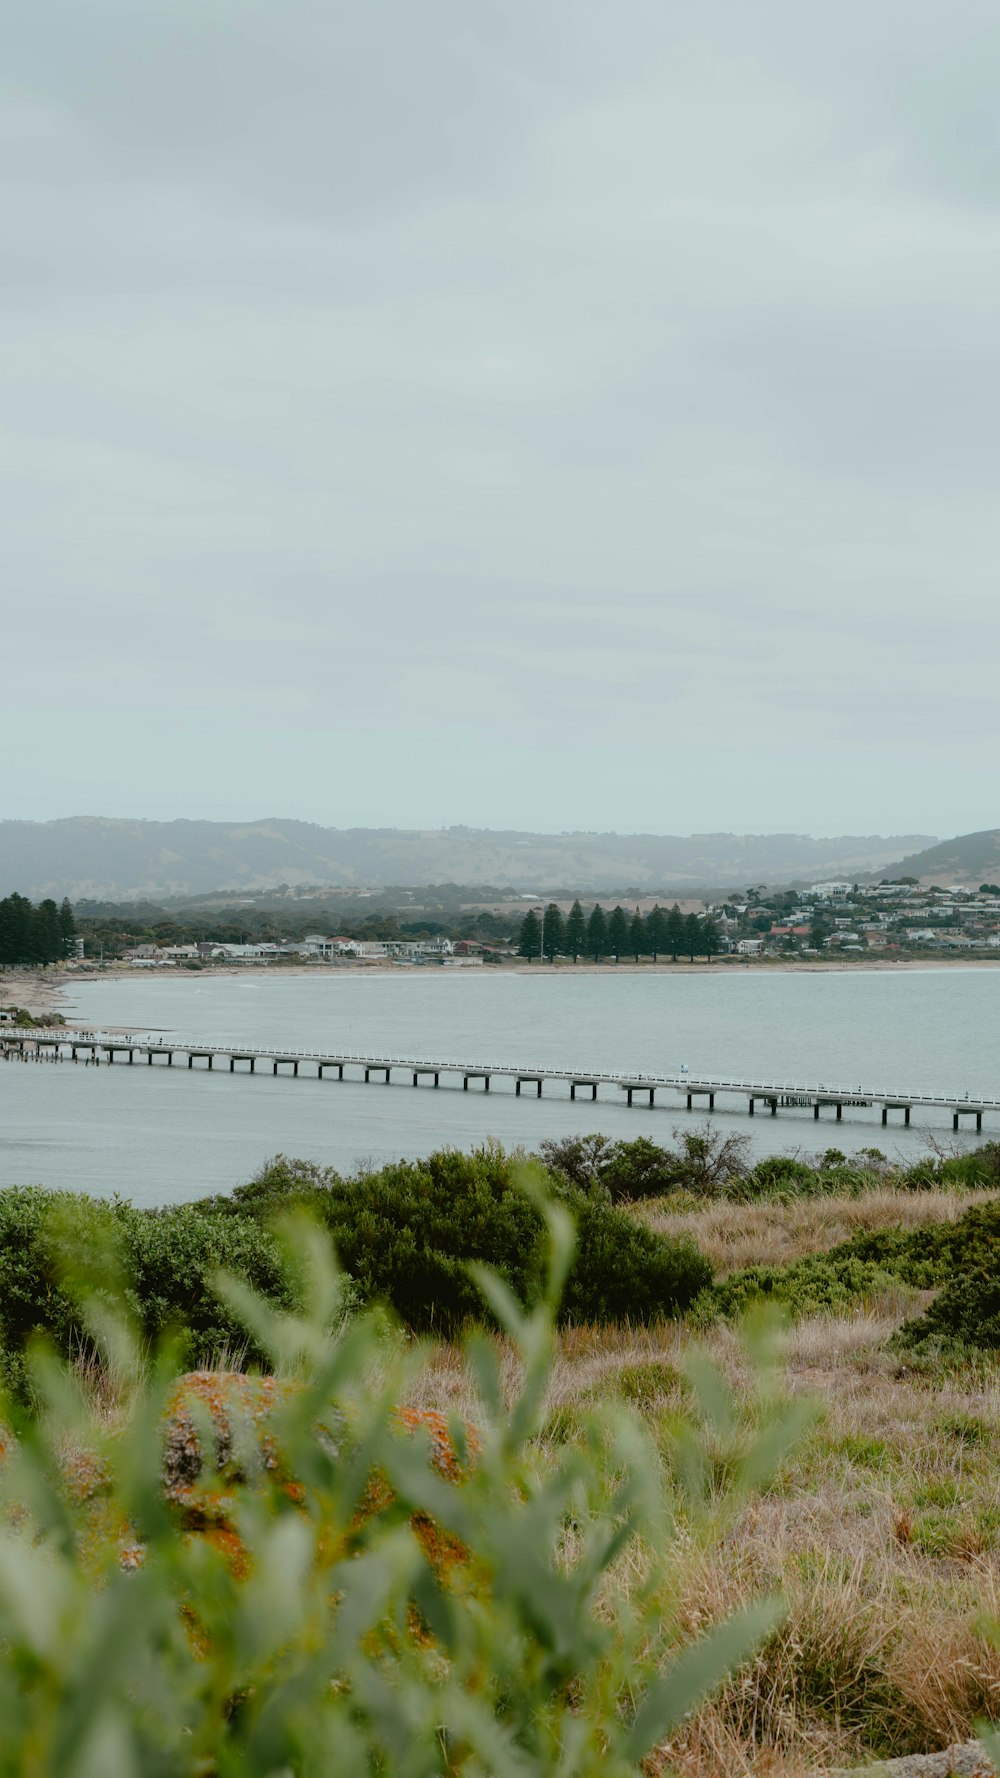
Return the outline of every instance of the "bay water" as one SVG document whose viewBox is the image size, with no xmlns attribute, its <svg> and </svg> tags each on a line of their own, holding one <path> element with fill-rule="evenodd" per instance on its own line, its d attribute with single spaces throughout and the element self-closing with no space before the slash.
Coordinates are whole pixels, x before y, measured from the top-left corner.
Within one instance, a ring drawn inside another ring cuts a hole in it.
<svg viewBox="0 0 1000 1778">
<path fill-rule="evenodd" d="M 411 1056 L 432 1060 L 672 1073 L 685 1064 L 692 1073 L 923 1092 L 1000 1095 L 1000 969 L 983 968 L 790 972 L 725 967 L 679 972 L 511 972 L 486 969 L 334 970 L 298 975 L 140 975 L 74 983 L 66 992 L 65 1012 L 95 1028 L 125 1026 L 187 1040 Z M 411 1086 L 408 1075 L 383 1083 L 156 1066 L 87 1067 L 81 1064 L 6 1064 L 0 1068 L 0 1184 L 31 1183 L 124 1196 L 143 1206 L 174 1202 L 234 1187 L 279 1151 L 348 1170 L 362 1162 L 414 1157 L 444 1145 L 469 1149 L 490 1137 L 534 1149 L 542 1139 L 594 1131 L 670 1142 L 672 1127 L 697 1128 L 705 1117 L 665 1090 L 654 1108 L 627 1105 L 617 1088 L 571 1103 L 567 1084 L 549 1084 L 541 1100 L 496 1077 L 487 1096 L 479 1083 Z M 754 1154 L 878 1146 L 890 1156 L 916 1160 L 931 1139 L 964 1148 L 1000 1135 L 1000 1127 L 953 1137 L 948 1114 L 916 1111 L 914 1126 L 881 1128 L 879 1112 L 848 1109 L 839 1125 L 827 1111 L 818 1125 L 806 1108 L 748 1120 L 744 1100 L 717 1101 L 714 1124 L 749 1137 Z"/>
</svg>

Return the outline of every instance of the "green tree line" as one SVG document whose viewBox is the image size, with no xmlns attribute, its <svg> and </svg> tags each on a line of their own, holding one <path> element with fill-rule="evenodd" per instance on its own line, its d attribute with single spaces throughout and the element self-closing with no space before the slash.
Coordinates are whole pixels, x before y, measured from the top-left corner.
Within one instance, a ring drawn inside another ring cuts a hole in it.
<svg viewBox="0 0 1000 1778">
<path fill-rule="evenodd" d="M 665 956 L 676 962 L 683 955 L 692 961 L 698 956 L 712 957 L 719 950 L 719 928 L 711 917 L 682 913 L 677 904 L 667 910 L 655 905 L 645 916 L 637 908 L 630 917 L 619 904 L 609 913 L 598 902 L 587 917 L 577 899 L 566 917 L 555 902 L 549 903 L 541 918 L 533 909 L 524 916 L 518 939 L 518 955 L 530 960 L 545 958 L 551 963 L 557 955 L 570 956 L 575 963 L 582 956 L 594 962 L 610 959 L 651 957 L 654 962 Z"/>
<path fill-rule="evenodd" d="M 68 900 L 64 899 L 60 907 L 53 899 L 45 899 L 36 905 L 16 892 L 0 901 L 0 967 L 45 965 L 61 961 L 74 953 L 76 930 L 73 912 Z"/>
</svg>

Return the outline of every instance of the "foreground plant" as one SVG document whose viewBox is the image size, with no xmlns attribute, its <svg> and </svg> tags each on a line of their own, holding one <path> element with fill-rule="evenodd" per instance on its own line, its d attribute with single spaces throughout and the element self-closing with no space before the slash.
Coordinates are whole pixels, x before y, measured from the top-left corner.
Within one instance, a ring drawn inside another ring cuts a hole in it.
<svg viewBox="0 0 1000 1778">
<path fill-rule="evenodd" d="M 195 1390 L 184 1397 L 202 1463 L 194 1493 L 164 1487 L 164 1452 L 176 1423 L 177 1366 L 166 1349 L 150 1370 L 106 1298 L 90 1307 L 91 1327 L 129 1398 L 123 1426 L 102 1434 L 74 1372 L 38 1351 L 31 1360 L 36 1411 L 9 1415 L 14 1431 L 0 1473 L 0 1775 L 4 1778 L 130 1778 L 391 1773 L 394 1778 L 492 1774 L 506 1778 L 609 1778 L 638 1773 L 642 1759 L 776 1625 L 782 1608 L 773 1598 L 752 1605 L 680 1650 L 672 1617 L 672 1539 L 678 1514 L 708 1538 L 783 1458 L 805 1415 L 761 1393 L 760 1423 L 752 1439 L 740 1434 L 733 1402 L 717 1372 L 696 1360 L 689 1379 L 699 1407 L 677 1432 L 674 1494 L 637 1419 L 614 1409 L 592 1420 L 580 1445 L 553 1455 L 539 1446 L 560 1294 L 573 1256 L 573 1226 L 562 1208 L 542 1202 L 550 1251 L 543 1300 L 527 1315 L 498 1276 L 480 1269 L 477 1283 L 520 1357 L 521 1380 L 513 1400 L 505 1400 L 496 1343 L 480 1334 L 466 1346 L 484 1412 L 474 1438 L 459 1420 L 448 1427 L 455 1464 L 441 1465 L 441 1441 L 408 1427 L 398 1410 L 426 1353 L 386 1336 L 384 1321 L 367 1315 L 339 1324 L 341 1285 L 326 1238 L 305 1224 L 288 1236 L 305 1311 L 282 1314 L 237 1280 L 220 1280 L 220 1293 L 274 1367 L 265 1426 L 253 1415 L 261 1390 L 234 1392 L 221 1462 L 217 1426 Z M 618 1580 L 626 1554 L 636 1581 Z"/>
</svg>

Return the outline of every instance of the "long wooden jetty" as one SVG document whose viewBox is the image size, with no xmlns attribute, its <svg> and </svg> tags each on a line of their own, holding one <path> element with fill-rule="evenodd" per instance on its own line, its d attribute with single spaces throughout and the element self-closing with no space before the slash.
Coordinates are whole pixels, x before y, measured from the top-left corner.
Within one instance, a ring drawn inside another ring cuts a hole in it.
<svg viewBox="0 0 1000 1778">
<path fill-rule="evenodd" d="M 316 1079 L 335 1069 L 338 1077 L 390 1082 L 393 1076 L 410 1076 L 414 1088 L 426 1080 L 439 1087 L 443 1077 L 461 1078 L 464 1091 L 477 1082 L 488 1093 L 493 1079 L 512 1080 L 516 1094 L 531 1086 L 541 1098 L 544 1083 L 568 1085 L 571 1100 L 584 1090 L 595 1101 L 602 1086 L 625 1095 L 628 1107 L 637 1101 L 653 1107 L 658 1091 L 681 1095 L 688 1108 L 714 1109 L 717 1096 L 745 1102 L 748 1114 L 754 1117 L 758 1104 L 775 1117 L 780 1109 L 810 1109 L 818 1121 L 823 1110 L 832 1110 L 839 1122 L 845 1108 L 880 1109 L 883 1126 L 896 1111 L 909 1126 L 913 1110 L 950 1111 L 955 1132 L 963 1118 L 974 1118 L 977 1131 L 981 1131 L 984 1113 L 1000 1113 L 1000 1098 L 961 1092 L 918 1093 L 857 1085 L 707 1077 L 682 1070 L 673 1074 L 558 1068 L 546 1065 L 367 1055 L 337 1050 L 299 1050 L 234 1043 L 206 1043 L 131 1033 L 59 1028 L 0 1027 L 0 1052 L 9 1058 L 78 1060 L 135 1065 L 137 1057 L 148 1066 L 200 1065 L 211 1071 L 218 1062 L 254 1074 L 259 1064 L 276 1076 L 281 1071 L 315 1070 Z"/>
</svg>

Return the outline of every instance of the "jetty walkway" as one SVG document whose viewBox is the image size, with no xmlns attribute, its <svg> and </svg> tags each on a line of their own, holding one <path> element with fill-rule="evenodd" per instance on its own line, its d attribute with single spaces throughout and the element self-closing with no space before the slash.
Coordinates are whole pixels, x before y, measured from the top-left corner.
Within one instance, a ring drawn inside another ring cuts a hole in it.
<svg viewBox="0 0 1000 1778">
<path fill-rule="evenodd" d="M 688 1108 L 714 1109 L 716 1098 L 743 1100 L 751 1117 L 759 1104 L 774 1117 L 780 1109 L 811 1109 L 816 1121 L 824 1110 L 832 1110 L 839 1122 L 845 1108 L 880 1109 L 883 1126 L 898 1112 L 909 1126 L 913 1110 L 950 1111 L 955 1132 L 964 1118 L 974 1118 L 977 1131 L 981 1131 L 984 1113 L 1000 1114 L 1000 1099 L 961 1092 L 918 1093 L 857 1085 L 708 1077 L 683 1070 L 673 1074 L 559 1068 L 543 1065 L 364 1055 L 345 1051 L 296 1050 L 225 1043 L 195 1043 L 174 1038 L 76 1029 L 0 1027 L 0 1055 L 7 1060 L 60 1060 L 111 1065 L 143 1061 L 148 1065 L 214 1068 L 217 1063 L 228 1064 L 228 1072 L 289 1071 L 296 1077 L 302 1068 L 320 1079 L 335 1069 L 339 1080 L 358 1078 L 389 1083 L 394 1076 L 410 1076 L 413 1088 L 426 1081 L 439 1088 L 443 1076 L 462 1080 L 463 1091 L 476 1082 L 487 1093 L 495 1079 L 513 1082 L 516 1095 L 531 1086 L 541 1098 L 544 1084 L 568 1086 L 570 1100 L 585 1091 L 596 1101 L 600 1087 L 625 1095 L 626 1103 L 654 1104 L 658 1091 L 682 1096 Z"/>
</svg>

